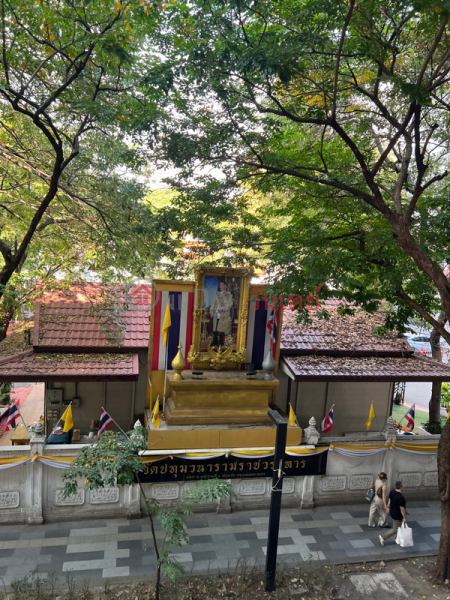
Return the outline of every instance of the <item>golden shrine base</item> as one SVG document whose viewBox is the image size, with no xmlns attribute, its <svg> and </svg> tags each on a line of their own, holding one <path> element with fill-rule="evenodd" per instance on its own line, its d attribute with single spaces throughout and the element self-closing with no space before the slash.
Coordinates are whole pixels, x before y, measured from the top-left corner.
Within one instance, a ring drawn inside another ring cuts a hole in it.
<svg viewBox="0 0 450 600">
<path fill-rule="evenodd" d="M 269 423 L 268 411 L 269 405 L 273 402 L 275 390 L 279 383 L 277 379 L 265 380 L 260 372 L 253 378 L 247 378 L 246 371 L 219 371 L 205 370 L 200 378 L 196 378 L 190 371 L 183 371 L 183 380 L 175 380 L 173 371 L 168 373 L 167 380 L 171 390 L 171 395 L 166 402 L 165 415 L 167 425 L 172 426 L 189 425 L 244 424 Z"/>
</svg>

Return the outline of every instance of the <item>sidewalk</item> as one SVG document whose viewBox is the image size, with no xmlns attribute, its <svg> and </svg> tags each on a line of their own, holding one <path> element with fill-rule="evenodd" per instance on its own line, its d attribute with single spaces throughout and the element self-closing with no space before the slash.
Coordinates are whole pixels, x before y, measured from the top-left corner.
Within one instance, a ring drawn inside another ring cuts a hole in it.
<svg viewBox="0 0 450 600">
<path fill-rule="evenodd" d="M 13 393 L 13 397 L 19 406 L 21 414 L 27 426 L 28 426 L 35 422 L 39 421 L 40 416 L 44 413 L 44 383 L 26 387 L 14 388 Z M 10 446 L 11 442 L 10 439 L 14 432 L 15 431 L 3 431 L 6 423 L 2 423 L 2 429 L 0 429 L 0 446 Z M 21 424 L 21 418 L 16 422 Z M 0 534 L 0 540 L 2 539 Z"/>
<path fill-rule="evenodd" d="M 78 580 L 85 579 L 95 586 L 108 577 L 114 583 L 147 577 L 155 573 L 155 562 L 148 518 L 138 520 L 112 519 L 92 521 L 52 523 L 39 526 L 11 525 L 0 526 L 0 576 L 6 586 L 36 570 L 43 578 L 53 572 L 62 579 L 68 571 Z M 295 563 L 318 561 L 327 561 L 337 564 L 367 561 L 386 560 L 437 554 L 440 534 L 440 502 L 408 502 L 407 507 L 408 525 L 413 528 L 415 545 L 411 548 L 400 548 L 391 537 L 383 549 L 377 538 L 384 530 L 367 527 L 369 504 L 365 504 L 305 509 L 283 509 L 280 528 L 278 552 L 279 561 Z M 246 565 L 264 564 L 265 558 L 268 523 L 268 510 L 257 510 L 226 515 L 211 513 L 190 516 L 188 520 L 191 545 L 176 549 L 176 557 L 188 573 L 223 572 L 245 561 Z M 162 532 L 158 529 L 158 536 L 162 541 Z"/>
</svg>

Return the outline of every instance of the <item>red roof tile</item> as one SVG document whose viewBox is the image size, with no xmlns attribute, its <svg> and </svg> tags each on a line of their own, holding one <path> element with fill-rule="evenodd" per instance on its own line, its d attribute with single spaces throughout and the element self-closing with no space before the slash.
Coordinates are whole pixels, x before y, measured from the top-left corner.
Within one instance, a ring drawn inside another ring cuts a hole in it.
<svg viewBox="0 0 450 600">
<path fill-rule="evenodd" d="M 89 283 L 72 285 L 70 288 L 44 291 L 36 303 L 35 326 L 33 345 L 36 350 L 73 350 L 92 352 L 102 350 L 138 350 L 148 348 L 149 328 L 149 321 L 151 306 L 151 288 L 143 284 L 126 291 L 122 288 Z"/>
<path fill-rule="evenodd" d="M 415 356 L 402 358 L 398 357 L 337 357 L 316 355 L 314 356 L 283 356 L 282 361 L 297 381 L 450 381 L 450 366 L 430 359 Z"/>
<path fill-rule="evenodd" d="M 338 312 L 339 301 L 325 301 L 325 307 L 329 315 L 329 319 L 320 319 L 315 312 L 308 313 L 313 322 L 309 325 L 296 322 L 297 312 L 288 310 L 284 310 L 280 349 L 283 355 L 309 355 L 318 353 L 324 355 L 347 355 L 408 356 L 413 354 L 413 350 L 406 340 L 395 331 L 390 331 L 382 336 L 373 332 L 376 328 L 384 326 L 384 315 L 382 311 L 372 314 L 356 309 L 354 314 L 342 314 Z"/>
<path fill-rule="evenodd" d="M 82 354 L 56 353 L 36 353 L 32 350 L 24 352 L 0 359 L 0 381 L 100 381 L 108 380 L 137 381 L 139 374 L 139 359 L 137 353 L 105 353 L 98 354 L 94 353 Z"/>
</svg>

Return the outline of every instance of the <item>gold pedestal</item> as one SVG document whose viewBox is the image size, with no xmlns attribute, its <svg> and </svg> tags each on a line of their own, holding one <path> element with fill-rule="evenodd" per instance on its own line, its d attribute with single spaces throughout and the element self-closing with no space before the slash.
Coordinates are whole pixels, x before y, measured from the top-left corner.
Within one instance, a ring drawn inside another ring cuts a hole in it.
<svg viewBox="0 0 450 600">
<path fill-rule="evenodd" d="M 171 387 L 171 396 L 166 402 L 165 414 L 167 425 L 251 424 L 271 422 L 268 415 L 269 402 L 272 402 L 275 390 L 279 383 L 277 379 L 267 380 L 263 379 L 263 374 L 258 374 L 255 379 L 247 379 L 245 371 L 204 371 L 203 376 L 197 379 L 188 371 L 184 371 L 182 380 L 176 380 L 172 371 L 168 373 L 167 380 Z"/>
</svg>

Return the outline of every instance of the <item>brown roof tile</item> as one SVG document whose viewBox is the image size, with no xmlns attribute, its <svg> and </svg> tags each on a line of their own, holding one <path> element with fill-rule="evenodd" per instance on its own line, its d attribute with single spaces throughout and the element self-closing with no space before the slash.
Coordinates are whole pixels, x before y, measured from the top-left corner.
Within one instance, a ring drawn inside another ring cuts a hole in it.
<svg viewBox="0 0 450 600">
<path fill-rule="evenodd" d="M 416 356 L 406 357 L 355 357 L 312 355 L 308 356 L 283 356 L 282 361 L 297 381 L 450 381 L 450 366 L 430 359 Z"/>
<path fill-rule="evenodd" d="M 104 350 L 136 350 L 148 348 L 149 321 L 151 306 L 151 289 L 144 285 L 133 288 L 126 294 L 119 288 L 90 283 L 73 285 L 68 289 L 62 289 L 45 291 L 36 303 L 35 320 L 36 325 L 33 345 L 35 349 L 44 351 L 73 350 L 89 352 Z"/>
<path fill-rule="evenodd" d="M 36 353 L 32 350 L 24 352 L 0 359 L 0 381 L 89 381 L 120 380 L 137 381 L 139 374 L 139 361 L 137 353 L 93 353 L 81 354 L 59 353 Z"/>
<path fill-rule="evenodd" d="M 343 315 L 338 313 L 339 301 L 328 301 L 324 303 L 329 316 L 328 320 L 319 318 L 315 312 L 309 312 L 312 322 L 309 326 L 296 322 L 297 313 L 286 309 L 283 314 L 283 323 L 280 348 L 283 355 L 323 354 L 338 355 L 348 355 L 407 356 L 413 354 L 413 350 L 406 340 L 395 331 L 391 331 L 382 336 L 373 331 L 378 327 L 382 327 L 384 323 L 384 315 L 381 310 L 373 314 L 356 309 L 354 315 Z"/>
</svg>

